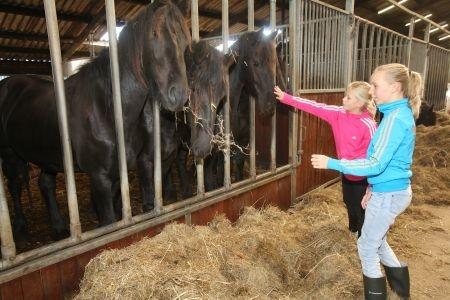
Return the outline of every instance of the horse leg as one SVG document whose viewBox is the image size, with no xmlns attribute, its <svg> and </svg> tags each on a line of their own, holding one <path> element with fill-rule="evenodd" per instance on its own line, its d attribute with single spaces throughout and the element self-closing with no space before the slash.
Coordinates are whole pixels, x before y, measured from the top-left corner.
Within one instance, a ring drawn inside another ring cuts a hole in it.
<svg viewBox="0 0 450 300">
<path fill-rule="evenodd" d="M 139 180 L 142 202 L 142 209 L 144 213 L 148 212 L 154 208 L 154 191 L 153 168 L 150 160 L 146 154 L 140 154 L 137 159 L 137 168 Z"/>
<path fill-rule="evenodd" d="M 39 186 L 42 197 L 45 199 L 47 208 L 49 213 L 52 230 L 51 237 L 55 240 L 59 240 L 69 236 L 70 232 L 67 224 L 62 217 L 59 211 L 56 198 L 56 173 L 52 173 L 42 170 L 38 182 Z"/>
<path fill-rule="evenodd" d="M 187 151 L 181 147 L 180 148 L 178 152 L 177 159 L 178 174 L 180 178 L 180 183 L 182 191 L 182 198 L 185 199 L 191 197 L 193 194 L 191 185 L 191 181 L 190 179 L 191 177 L 186 168 L 186 165 L 188 157 L 188 151 Z"/>
<path fill-rule="evenodd" d="M 242 181 L 244 178 L 244 170 L 245 156 L 240 152 L 239 152 L 235 154 L 233 158 L 235 166 L 234 175 L 235 173 L 235 179 L 238 183 L 238 181 Z"/>
<path fill-rule="evenodd" d="M 122 218 L 122 199 L 121 195 L 120 178 L 115 180 L 114 181 L 112 185 L 113 203 L 116 219 L 121 220 Z"/>
<path fill-rule="evenodd" d="M 171 154 L 170 154 L 168 158 L 162 161 L 162 178 L 163 198 L 167 200 L 171 203 L 176 201 L 177 199 L 177 195 L 174 182 L 173 181 L 173 176 L 172 169 L 173 163 L 176 158 L 176 151 L 175 151 Z"/>
<path fill-rule="evenodd" d="M 216 164 L 216 168 L 217 172 L 216 173 L 217 179 L 216 177 L 217 184 L 217 188 L 219 187 L 223 187 L 224 185 L 224 153 L 221 151 L 219 151 L 217 157 Z"/>
<path fill-rule="evenodd" d="M 214 152 L 213 154 L 209 156 L 204 159 L 204 175 L 205 191 L 207 192 L 213 190 L 215 187 L 215 183 L 213 179 L 213 171 L 214 161 L 213 157 L 215 154 Z"/>
<path fill-rule="evenodd" d="M 2 151 L 1 155 L 3 160 L 2 165 L 2 169 L 4 174 L 7 179 L 7 184 L 9 192 L 13 200 L 14 206 L 13 231 L 14 235 L 18 248 L 23 248 L 28 237 L 27 222 L 25 216 L 23 212 L 21 200 L 22 186 L 22 177 L 19 171 L 24 169 L 20 166 L 27 163 L 23 161 L 11 151 Z"/>
<path fill-rule="evenodd" d="M 94 204 L 97 210 L 100 226 L 108 225 L 116 221 L 116 220 L 113 202 L 113 183 L 110 177 L 103 173 L 97 172 L 90 174 L 91 186 L 93 198 Z"/>
</svg>

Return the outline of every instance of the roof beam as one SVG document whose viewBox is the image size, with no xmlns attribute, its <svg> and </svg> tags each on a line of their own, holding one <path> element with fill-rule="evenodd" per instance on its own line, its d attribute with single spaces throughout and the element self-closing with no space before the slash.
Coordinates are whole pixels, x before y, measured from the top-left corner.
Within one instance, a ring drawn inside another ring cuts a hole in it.
<svg viewBox="0 0 450 300">
<path fill-rule="evenodd" d="M 6 4 L 0 4 L 0 12 L 13 14 L 20 15 L 30 16 L 34 17 L 45 18 L 45 12 L 42 6 L 25 6 Z M 93 20 L 91 15 L 84 15 L 68 13 L 58 11 L 57 13 L 59 21 L 60 20 L 70 21 L 74 22 L 89 23 Z"/>
<path fill-rule="evenodd" d="M 12 39 L 17 40 L 21 40 L 29 41 L 31 40 L 36 41 L 47 42 L 48 41 L 48 37 L 46 34 L 32 33 L 21 32 L 6 30 L 0 30 L 0 38 Z M 63 43 L 73 43 L 74 39 L 73 38 L 65 37 L 60 37 L 60 41 Z"/>
<path fill-rule="evenodd" d="M 45 58 L 50 58 L 50 54 L 49 49 L 45 48 L 30 48 L 7 46 L 0 46 L 0 53 L 15 53 L 30 54 L 41 55 L 47 57 Z M 91 53 L 84 51 L 82 52 L 77 52 L 77 56 L 85 57 L 89 57 Z"/>
</svg>

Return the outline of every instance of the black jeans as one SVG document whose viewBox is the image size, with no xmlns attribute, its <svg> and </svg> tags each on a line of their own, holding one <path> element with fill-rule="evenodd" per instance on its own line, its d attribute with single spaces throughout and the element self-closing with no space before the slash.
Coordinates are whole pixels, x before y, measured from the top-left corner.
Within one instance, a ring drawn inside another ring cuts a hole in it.
<svg viewBox="0 0 450 300">
<path fill-rule="evenodd" d="M 361 205 L 362 198 L 365 195 L 368 184 L 366 179 L 358 181 L 353 181 L 349 180 L 342 175 L 342 181 L 343 199 L 347 209 L 348 214 L 349 230 L 353 232 L 358 232 L 358 236 L 362 235 L 361 234 L 361 229 L 363 225 L 364 221 L 364 216 L 365 212 Z"/>
</svg>

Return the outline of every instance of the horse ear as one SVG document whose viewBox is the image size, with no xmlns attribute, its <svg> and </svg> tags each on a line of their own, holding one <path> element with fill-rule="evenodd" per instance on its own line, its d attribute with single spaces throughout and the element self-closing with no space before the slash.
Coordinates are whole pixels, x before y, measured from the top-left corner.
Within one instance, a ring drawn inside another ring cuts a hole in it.
<svg viewBox="0 0 450 300">
<path fill-rule="evenodd" d="M 189 18 L 190 16 L 191 1 L 189 0 L 172 0 L 173 3 L 178 7 L 185 18 Z"/>
<path fill-rule="evenodd" d="M 228 70 L 235 62 L 235 59 L 233 54 L 232 53 L 228 53 L 224 55 L 223 60 L 224 64 Z"/>
<path fill-rule="evenodd" d="M 275 39 L 278 34 L 277 30 L 275 30 L 269 34 L 268 38 L 271 40 L 275 40 Z"/>
</svg>

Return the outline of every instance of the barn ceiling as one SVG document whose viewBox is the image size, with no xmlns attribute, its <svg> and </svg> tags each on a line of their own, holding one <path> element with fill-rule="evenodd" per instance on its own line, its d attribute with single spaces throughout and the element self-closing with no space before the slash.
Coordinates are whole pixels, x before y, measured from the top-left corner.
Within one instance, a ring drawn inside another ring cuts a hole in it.
<svg viewBox="0 0 450 300">
<path fill-rule="evenodd" d="M 44 10 L 42 0 L 0 0 L 0 74 L 28 73 L 50 74 L 49 55 Z M 88 56 L 93 52 L 100 52 L 100 47 L 89 44 L 89 40 L 97 41 L 106 31 L 104 0 L 56 0 L 61 46 L 63 57 L 69 59 Z M 382 14 L 376 13 L 391 4 L 384 0 L 355 0 L 355 14 L 406 35 L 409 29 L 404 25 L 410 20 L 410 16 L 396 7 Z M 199 0 L 200 37 L 206 37 L 221 35 L 221 0 Z M 441 25 L 450 23 L 450 0 L 409 0 L 403 5 L 424 16 L 432 13 L 430 19 Z M 247 0 L 229 0 L 229 17 L 230 33 L 244 31 L 247 27 Z M 150 0 L 116 0 L 116 15 L 119 25 L 123 24 L 137 15 Z M 269 25 L 269 0 L 255 0 L 255 26 L 259 27 Z M 289 0 L 277 0 L 277 24 L 288 23 L 288 6 Z M 431 34 L 430 42 L 445 48 L 450 48 L 450 39 L 438 40 L 446 34 L 438 30 Z M 422 21 L 415 24 L 415 37 L 423 38 L 426 23 Z M 322 1 L 340 8 L 344 8 L 346 0 L 325 0 Z"/>
</svg>

